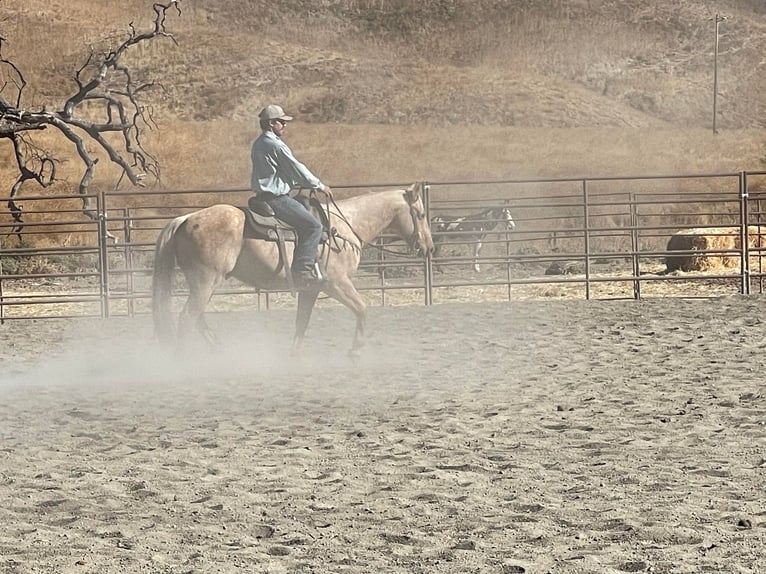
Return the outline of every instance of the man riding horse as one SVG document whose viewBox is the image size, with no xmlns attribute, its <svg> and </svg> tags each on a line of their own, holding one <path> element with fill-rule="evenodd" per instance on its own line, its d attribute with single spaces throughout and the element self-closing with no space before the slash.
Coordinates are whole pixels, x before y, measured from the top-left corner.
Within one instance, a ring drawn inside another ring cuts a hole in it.
<svg viewBox="0 0 766 574">
<path fill-rule="evenodd" d="M 301 290 L 318 287 L 322 281 L 316 262 L 317 255 L 322 233 L 322 224 L 301 202 L 289 195 L 291 189 L 302 188 L 324 192 L 330 199 L 332 195 L 331 188 L 320 181 L 307 167 L 297 160 L 288 146 L 281 138 L 287 122 L 294 119 L 285 113 L 281 106 L 272 104 L 267 106 L 259 113 L 261 134 L 254 142 L 251 150 L 252 170 L 251 187 L 257 198 L 270 206 L 277 218 L 294 228 L 297 236 L 291 268 L 296 287 Z"/>
</svg>

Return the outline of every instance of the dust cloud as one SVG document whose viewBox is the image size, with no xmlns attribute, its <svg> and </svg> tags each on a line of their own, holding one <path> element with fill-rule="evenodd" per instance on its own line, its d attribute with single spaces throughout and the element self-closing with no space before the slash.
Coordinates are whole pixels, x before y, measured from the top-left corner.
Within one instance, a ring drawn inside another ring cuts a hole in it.
<svg viewBox="0 0 766 574">
<path fill-rule="evenodd" d="M 347 355 L 354 327 L 353 317 L 344 309 L 317 309 L 304 346 L 298 353 L 291 353 L 294 314 L 286 311 L 233 314 L 213 314 L 207 319 L 219 338 L 219 346 L 212 350 L 195 333 L 182 353 L 162 348 L 153 337 L 150 318 L 126 318 L 23 321 L 6 325 L 0 333 L 5 343 L 4 366 L 0 375 L 0 394 L 54 392 L 66 400 L 78 395 L 99 395 L 153 402 L 166 393 L 186 394 L 204 402 L 206 393 L 230 392 L 234 401 L 245 386 L 250 400 L 285 402 L 292 396 L 355 403 L 383 393 L 390 395 L 407 389 L 410 383 L 408 375 L 417 359 L 407 347 L 369 345 L 357 361 Z"/>
</svg>

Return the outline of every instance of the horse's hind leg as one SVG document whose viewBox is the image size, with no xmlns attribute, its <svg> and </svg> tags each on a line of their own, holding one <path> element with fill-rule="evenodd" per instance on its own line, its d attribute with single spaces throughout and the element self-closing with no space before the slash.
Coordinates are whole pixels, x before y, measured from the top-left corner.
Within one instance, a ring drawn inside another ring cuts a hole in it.
<svg viewBox="0 0 766 574">
<path fill-rule="evenodd" d="M 310 291 L 299 291 L 298 296 L 295 332 L 292 348 L 294 353 L 298 350 L 304 339 L 305 335 L 319 292 L 318 290 L 312 290 Z"/>
<path fill-rule="evenodd" d="M 184 344 L 193 327 L 197 328 L 209 345 L 213 346 L 216 342 L 215 336 L 205 320 L 204 311 L 217 285 L 221 280 L 217 273 L 210 271 L 204 271 L 193 276 L 187 275 L 187 281 L 190 291 L 189 296 L 179 316 L 179 326 L 178 331 L 179 347 Z"/>
<path fill-rule="evenodd" d="M 211 347 L 218 346 L 219 342 L 218 338 L 214 332 L 207 323 L 204 312 L 200 314 L 197 320 L 196 327 L 198 331 L 203 337 Z"/>
</svg>

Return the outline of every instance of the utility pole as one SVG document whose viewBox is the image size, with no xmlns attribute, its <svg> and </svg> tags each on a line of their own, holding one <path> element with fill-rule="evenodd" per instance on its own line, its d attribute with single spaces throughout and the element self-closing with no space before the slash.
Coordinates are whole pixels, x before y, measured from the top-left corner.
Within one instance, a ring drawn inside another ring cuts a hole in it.
<svg viewBox="0 0 766 574">
<path fill-rule="evenodd" d="M 721 16 L 717 13 L 714 18 L 715 24 L 714 58 L 713 98 L 713 121 L 712 125 L 713 133 L 717 135 L 717 103 L 718 81 L 718 64 L 719 42 L 719 28 L 721 22 L 727 19 L 727 17 Z"/>
</svg>

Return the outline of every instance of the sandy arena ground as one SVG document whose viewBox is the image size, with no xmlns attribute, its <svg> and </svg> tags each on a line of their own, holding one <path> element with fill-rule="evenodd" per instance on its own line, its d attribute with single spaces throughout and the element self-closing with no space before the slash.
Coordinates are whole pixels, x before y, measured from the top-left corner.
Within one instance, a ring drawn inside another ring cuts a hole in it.
<svg viewBox="0 0 766 574">
<path fill-rule="evenodd" d="M 345 308 L 318 308 L 309 333 L 311 345 L 300 360 L 287 356 L 294 314 L 288 310 L 213 315 L 210 322 L 222 337 L 223 350 L 214 356 L 195 343 L 185 361 L 170 360 L 155 348 L 149 318 L 10 321 L 0 327 L 0 570 L 3 574 L 60 573 L 555 573 L 756 573 L 766 571 L 766 423 L 764 298 L 734 296 L 708 300 L 598 301 L 545 301 L 371 308 L 367 352 L 357 365 L 346 360 L 353 320 Z"/>
</svg>

